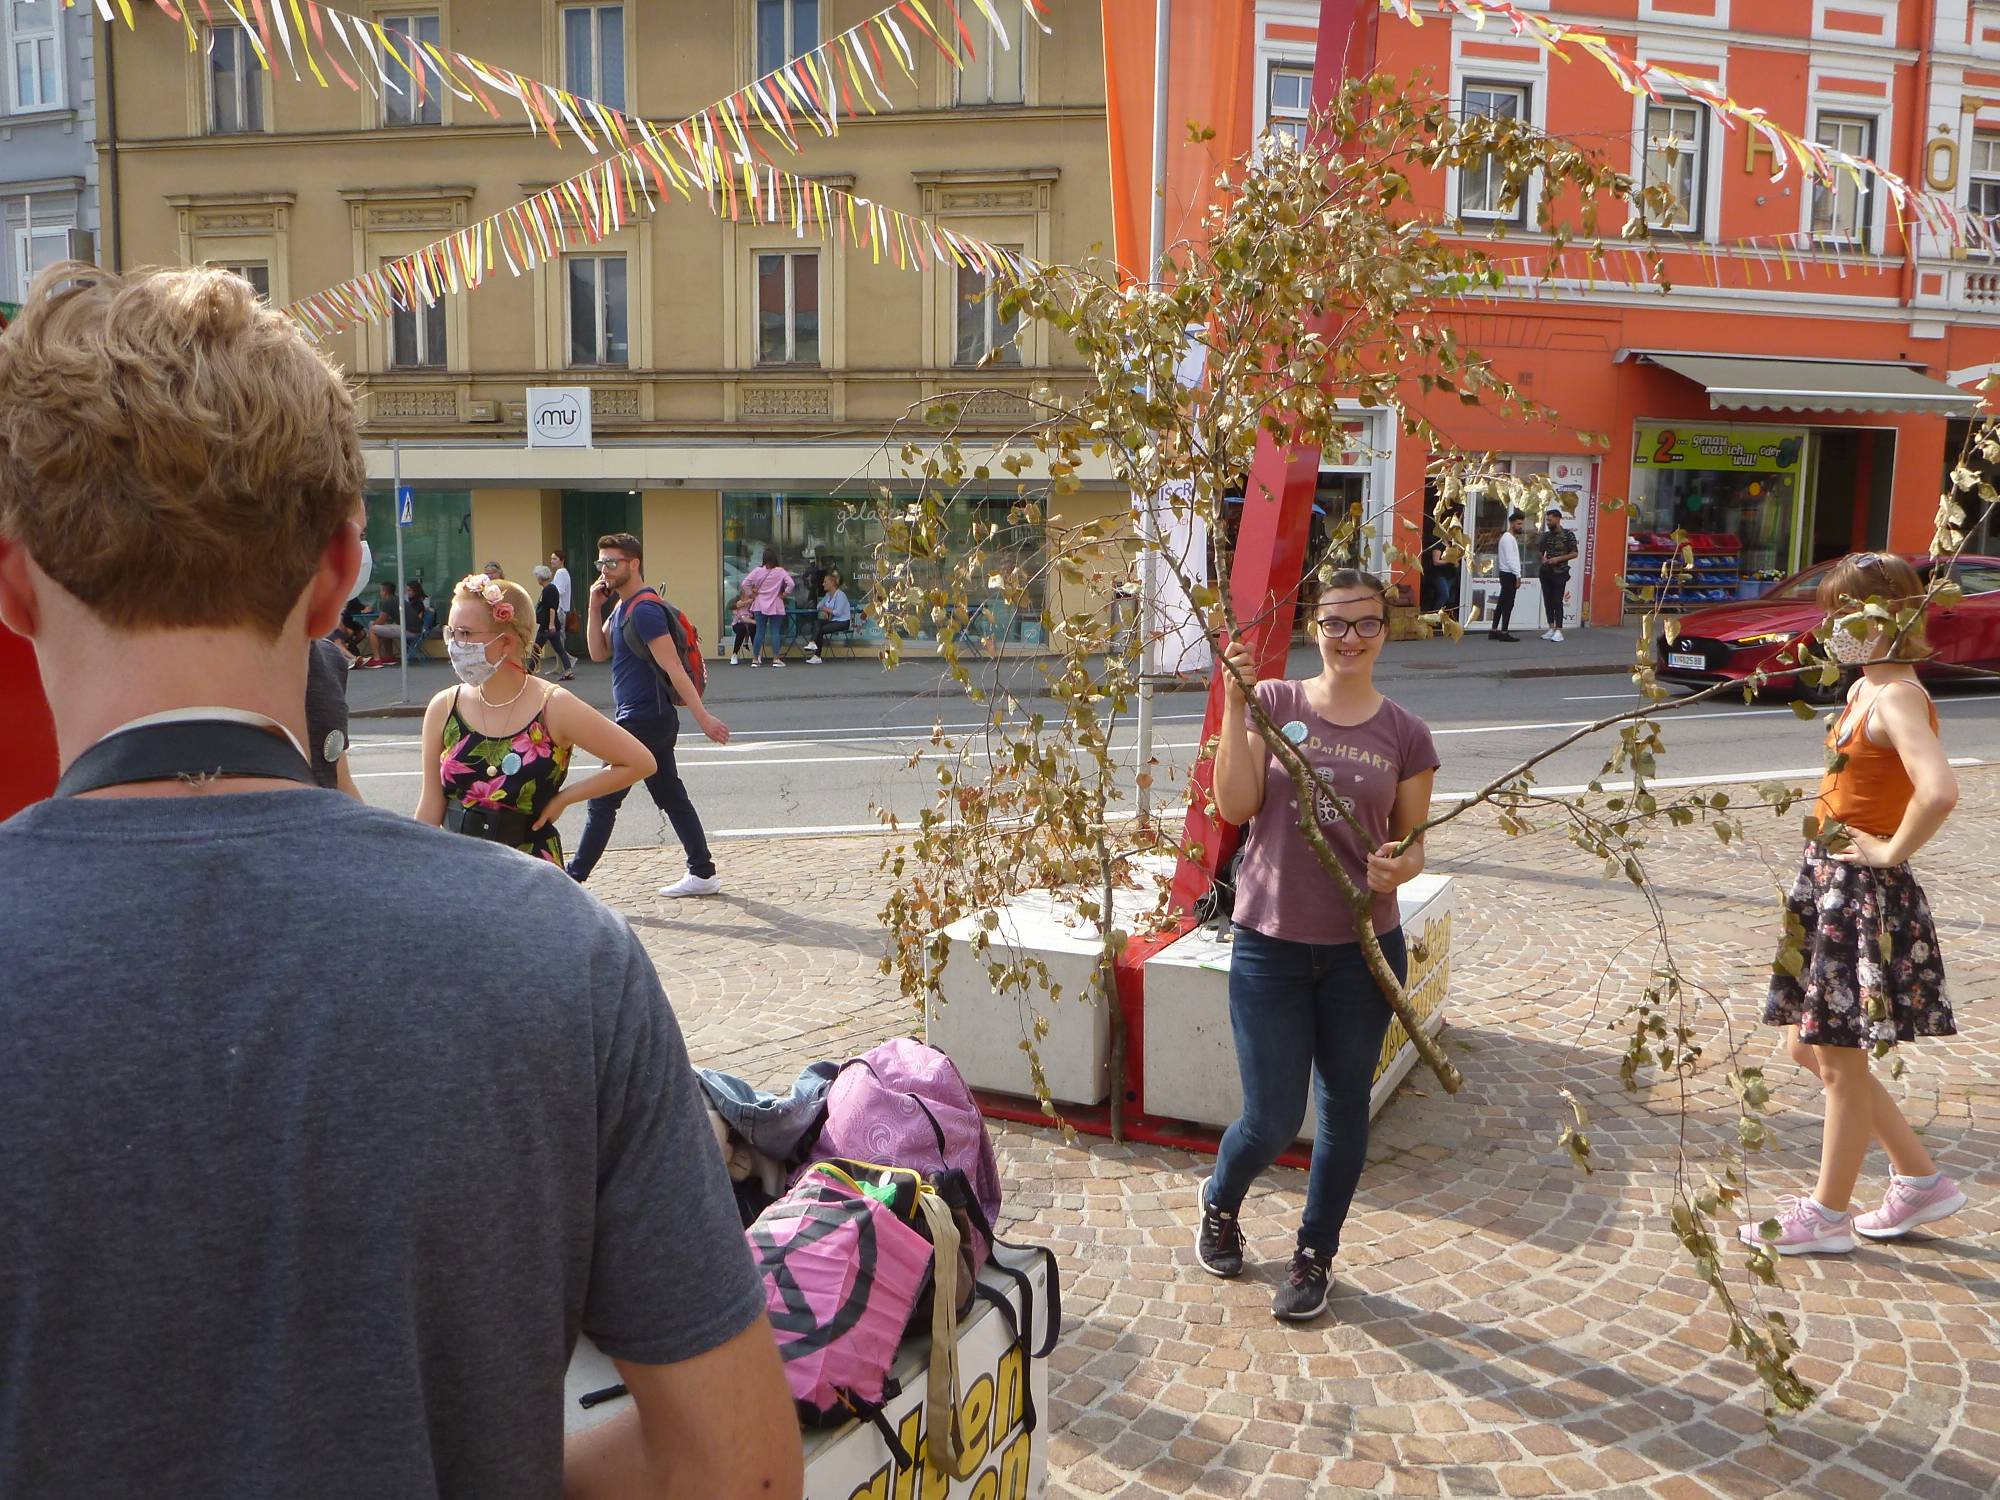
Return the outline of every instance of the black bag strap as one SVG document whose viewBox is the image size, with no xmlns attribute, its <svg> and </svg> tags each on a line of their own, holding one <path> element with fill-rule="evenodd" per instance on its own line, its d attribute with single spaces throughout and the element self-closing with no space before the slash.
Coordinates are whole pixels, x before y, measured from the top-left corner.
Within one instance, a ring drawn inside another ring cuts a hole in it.
<svg viewBox="0 0 2000 1500">
<path fill-rule="evenodd" d="M 848 1390 L 840 1389 L 836 1393 L 842 1404 L 851 1412 L 870 1423 L 882 1437 L 901 1469 L 912 1470 L 916 1467 L 914 1459 L 902 1443 L 899 1435 L 887 1420 L 883 1404 L 869 1401 Z M 885 1394 L 892 1396 L 900 1392 L 892 1380 L 885 1385 Z"/>
<path fill-rule="evenodd" d="M 1011 1335 L 1010 1342 L 1022 1351 L 1023 1363 L 1021 1387 L 1023 1410 L 1023 1430 L 1031 1434 L 1037 1428 L 1038 1416 L 1033 1399 L 1029 1365 L 1033 1357 L 1029 1350 L 1029 1338 L 1024 1335 L 1012 1302 L 1002 1293 L 983 1283 L 975 1283 L 975 1294 L 998 1309 L 1008 1326 Z M 1023 1277 L 1023 1294 L 1027 1317 L 1032 1319 L 1032 1301 Z"/>
<path fill-rule="evenodd" d="M 669 705 L 678 705 L 680 701 L 670 678 L 649 649 L 648 644 L 638 632 L 634 616 L 636 604 L 647 598 L 660 606 L 666 619 L 669 635 L 677 654 L 685 653 L 675 611 L 652 585 L 648 585 L 634 592 L 631 598 L 620 603 L 620 633 L 628 650 L 647 665 L 658 691 L 663 692 Z"/>
<path fill-rule="evenodd" d="M 1021 1245 L 988 1235 L 992 1245 L 1019 1253 L 1039 1255 L 1044 1258 L 1050 1302 L 1049 1321 L 1043 1341 L 1033 1357 L 1045 1360 L 1053 1351 L 1059 1337 L 1062 1320 L 1062 1308 L 1057 1264 L 1052 1251 L 1044 1246 Z M 1024 1303 L 1032 1310 L 1031 1286 L 1025 1272 L 1004 1263 L 996 1254 L 989 1260 L 989 1264 L 1016 1281 L 1023 1289 Z"/>
<path fill-rule="evenodd" d="M 62 798 L 113 786 L 196 777 L 250 777 L 292 781 L 316 787 L 310 765 L 284 737 L 258 726 L 227 719 L 184 719 L 115 731 L 81 753 L 59 779 L 53 795 Z"/>
</svg>

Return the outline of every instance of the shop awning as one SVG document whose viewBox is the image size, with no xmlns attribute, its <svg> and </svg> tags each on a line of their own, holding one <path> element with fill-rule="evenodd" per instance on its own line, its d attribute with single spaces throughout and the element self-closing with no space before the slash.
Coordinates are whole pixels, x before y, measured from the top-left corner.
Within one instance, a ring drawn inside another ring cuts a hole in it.
<svg viewBox="0 0 2000 1500">
<path fill-rule="evenodd" d="M 1670 352 L 1633 351 L 1634 358 L 1669 370 L 1707 389 L 1714 410 L 1969 414 L 1979 406 L 1979 396 L 1902 365 L 1887 363 L 1801 360 Z"/>
</svg>

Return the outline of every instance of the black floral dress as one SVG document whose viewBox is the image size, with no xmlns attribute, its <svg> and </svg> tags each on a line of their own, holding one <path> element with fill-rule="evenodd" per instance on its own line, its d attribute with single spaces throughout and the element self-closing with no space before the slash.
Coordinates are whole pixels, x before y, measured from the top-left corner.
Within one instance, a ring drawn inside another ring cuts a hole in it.
<svg viewBox="0 0 2000 1500">
<path fill-rule="evenodd" d="M 546 722 L 546 698 L 541 712 L 524 728 L 511 736 L 488 736 L 474 729 L 460 716 L 456 692 L 443 727 L 440 778 L 446 801 L 477 809 L 513 809 L 532 818 L 538 816 L 562 787 L 570 763 L 572 748 L 555 742 Z M 553 823 L 515 847 L 525 853 L 563 866 L 560 833 Z"/>
</svg>

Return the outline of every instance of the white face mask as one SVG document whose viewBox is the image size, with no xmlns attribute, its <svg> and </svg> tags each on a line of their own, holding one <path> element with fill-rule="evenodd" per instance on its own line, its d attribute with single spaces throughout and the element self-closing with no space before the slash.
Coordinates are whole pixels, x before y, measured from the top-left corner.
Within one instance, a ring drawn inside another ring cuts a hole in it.
<svg viewBox="0 0 2000 1500">
<path fill-rule="evenodd" d="M 351 593 L 353 597 L 360 597 L 368 586 L 373 568 L 372 551 L 365 537 L 360 540 L 361 554 L 357 572 Z"/>
<path fill-rule="evenodd" d="M 446 645 L 451 666 L 461 682 L 476 689 L 482 687 L 498 671 L 498 664 L 488 659 L 487 652 L 490 643 L 460 643 L 447 641 Z"/>
<path fill-rule="evenodd" d="M 1869 635 L 1855 636 L 1836 623 L 1828 638 L 1828 653 L 1836 663 L 1847 666 L 1864 665 L 1876 659 L 1877 653 L 1874 643 Z"/>
</svg>

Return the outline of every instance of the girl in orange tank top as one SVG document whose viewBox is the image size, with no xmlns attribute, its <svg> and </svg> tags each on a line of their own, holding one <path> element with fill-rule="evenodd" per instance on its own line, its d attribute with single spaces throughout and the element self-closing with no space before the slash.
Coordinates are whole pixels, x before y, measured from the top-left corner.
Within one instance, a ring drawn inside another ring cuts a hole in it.
<svg viewBox="0 0 2000 1500">
<path fill-rule="evenodd" d="M 1866 554 L 1837 563 L 1820 586 L 1818 602 L 1830 615 L 1825 644 L 1833 661 L 1862 669 L 1827 737 L 1828 768 L 1818 791 L 1817 824 L 1787 903 L 1786 937 L 1774 969 L 1762 1018 L 1783 1028 L 1789 1056 L 1821 1080 L 1827 1098 L 1819 1178 L 1812 1196 L 1789 1197 L 1771 1225 L 1745 1224 L 1740 1237 L 1783 1255 L 1852 1251 L 1856 1237 L 1892 1239 L 1963 1208 L 1966 1195 L 1938 1167 L 1869 1065 L 1900 1042 L 1955 1033 L 1931 911 L 1907 860 L 1939 831 L 1956 802 L 1957 784 L 1939 740 L 1937 715 L 1911 664 L 1927 655 L 1922 636 L 1924 587 L 1914 568 L 1901 557 Z M 1881 1206 L 1857 1215 L 1849 1203 L 1870 1146 L 1881 1143 L 1893 1169 Z M 1898 619 L 1893 628 L 1860 612 L 1868 602 L 1879 602 Z"/>
</svg>

